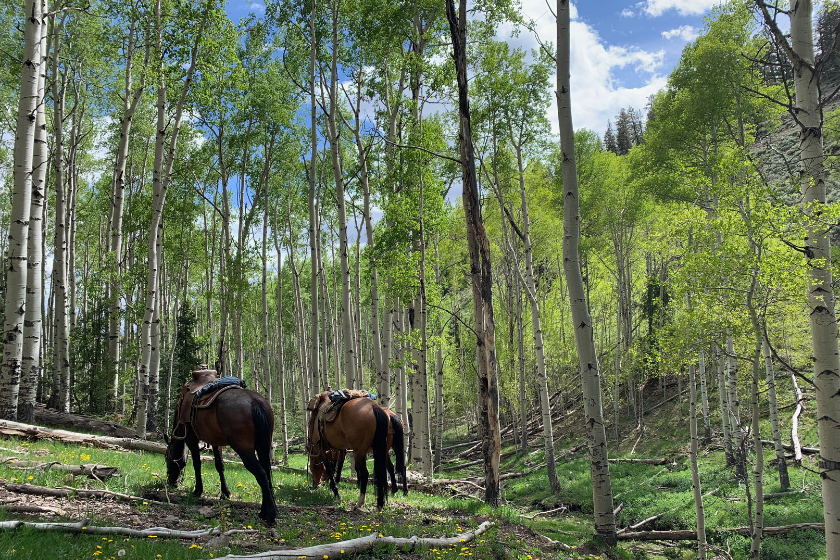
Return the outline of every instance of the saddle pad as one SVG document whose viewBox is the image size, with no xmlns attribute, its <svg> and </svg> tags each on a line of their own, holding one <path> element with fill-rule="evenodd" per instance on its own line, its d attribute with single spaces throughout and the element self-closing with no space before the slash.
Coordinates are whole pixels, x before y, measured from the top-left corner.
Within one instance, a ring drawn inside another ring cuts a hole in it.
<svg viewBox="0 0 840 560">
<path fill-rule="evenodd" d="M 347 400 L 366 397 L 376 401 L 376 395 L 365 390 L 358 390 L 344 389 L 334 391 L 328 395 L 329 399 L 334 402 L 341 400 Z"/>
<path fill-rule="evenodd" d="M 206 395 L 226 387 L 235 386 L 245 388 L 246 386 L 244 381 L 232 376 L 225 376 L 205 385 L 195 393 L 195 399 L 197 401 Z"/>
<path fill-rule="evenodd" d="M 230 389 L 234 389 L 245 388 L 239 385 L 232 385 L 227 385 L 213 392 L 201 395 L 197 393 L 194 398 L 193 403 L 193 408 L 198 409 L 205 409 L 212 406 L 219 395 Z"/>
</svg>

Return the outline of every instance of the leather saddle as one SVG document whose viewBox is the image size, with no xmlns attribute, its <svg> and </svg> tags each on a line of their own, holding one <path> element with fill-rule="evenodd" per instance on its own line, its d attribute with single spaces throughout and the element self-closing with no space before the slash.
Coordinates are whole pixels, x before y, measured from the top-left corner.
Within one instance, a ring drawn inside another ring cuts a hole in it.
<svg viewBox="0 0 840 560">
<path fill-rule="evenodd" d="M 186 424 L 190 422 L 193 402 L 195 393 L 208 384 L 214 382 L 217 378 L 217 374 L 216 370 L 208 369 L 207 364 L 201 364 L 198 369 L 192 372 L 192 379 L 183 386 L 176 409 L 176 414 L 175 429 L 172 436 L 175 439 L 184 439 L 186 436 Z"/>
</svg>

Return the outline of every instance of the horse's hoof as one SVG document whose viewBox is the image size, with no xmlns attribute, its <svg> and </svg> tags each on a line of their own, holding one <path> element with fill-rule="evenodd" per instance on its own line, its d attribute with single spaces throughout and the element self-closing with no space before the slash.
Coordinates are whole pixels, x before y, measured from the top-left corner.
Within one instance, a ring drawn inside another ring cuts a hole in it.
<svg viewBox="0 0 840 560">
<path fill-rule="evenodd" d="M 192 494 L 194 497 L 199 498 L 203 494 L 203 490 L 196 489 Z"/>
<path fill-rule="evenodd" d="M 267 527 L 274 527 L 276 523 L 276 511 L 266 515 L 260 513 L 258 516 Z"/>
</svg>

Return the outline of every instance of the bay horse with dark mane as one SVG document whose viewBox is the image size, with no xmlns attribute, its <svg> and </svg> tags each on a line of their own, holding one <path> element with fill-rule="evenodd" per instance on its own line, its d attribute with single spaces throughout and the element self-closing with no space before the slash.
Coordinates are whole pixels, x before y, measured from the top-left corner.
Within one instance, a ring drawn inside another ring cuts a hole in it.
<svg viewBox="0 0 840 560">
<path fill-rule="evenodd" d="M 360 508 L 364 506 L 369 475 L 366 460 L 366 454 L 369 450 L 373 451 L 375 484 L 377 495 L 377 509 L 382 510 L 387 496 L 387 443 L 390 420 L 388 415 L 379 404 L 368 398 L 354 398 L 344 403 L 334 420 L 329 422 L 318 422 L 319 410 L 329 403 L 328 391 L 318 396 L 317 404 L 310 407 L 311 413 L 308 435 L 309 468 L 313 476 L 313 487 L 317 487 L 322 480 L 330 480 L 330 486 L 336 497 L 339 497 L 335 468 L 340 452 L 351 449 L 354 453 L 360 496 L 356 507 Z"/>
<path fill-rule="evenodd" d="M 274 426 L 274 414 L 268 401 L 258 392 L 235 386 L 228 386 L 217 391 L 209 406 L 199 408 L 191 405 L 197 389 L 215 379 L 215 371 L 206 369 L 194 372 L 193 381 L 183 386 L 175 414 L 174 430 L 171 438 L 164 436 L 167 444 L 165 455 L 169 487 L 176 487 L 187 462 L 186 449 L 190 451 L 195 472 L 195 488 L 193 495 L 197 497 L 203 493 L 199 441 L 204 441 L 212 447 L 216 469 L 219 474 L 222 495 L 225 499 L 231 496 L 224 477 L 224 467 L 220 447 L 229 446 L 239 455 L 245 467 L 255 478 L 261 489 L 262 501 L 259 516 L 269 527 L 274 524 L 277 512 L 271 481 L 271 443 Z"/>
</svg>

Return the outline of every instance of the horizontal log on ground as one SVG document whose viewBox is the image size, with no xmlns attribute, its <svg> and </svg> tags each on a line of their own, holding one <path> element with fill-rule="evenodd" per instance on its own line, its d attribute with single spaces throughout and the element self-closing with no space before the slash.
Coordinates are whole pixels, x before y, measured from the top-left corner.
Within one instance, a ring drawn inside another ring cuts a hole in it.
<svg viewBox="0 0 840 560">
<path fill-rule="evenodd" d="M 9 458 L 0 458 L 0 463 L 5 464 L 9 464 L 12 468 L 27 469 L 55 470 L 67 472 L 75 476 L 86 476 L 93 479 L 102 481 L 117 476 L 121 476 L 120 470 L 116 467 L 94 464 L 72 465 L 63 464 L 58 462 L 46 462 L 23 460 L 19 460 L 13 456 Z"/>
<path fill-rule="evenodd" d="M 124 438 L 93 435 L 57 429 L 47 428 L 39 426 L 6 420 L 0 420 L 0 434 L 9 436 L 30 437 L 41 439 L 50 439 L 66 443 L 83 444 L 109 449 L 120 448 L 134 450 L 141 450 L 156 453 L 163 454 L 166 448 L 166 444 L 132 438 Z"/>
<path fill-rule="evenodd" d="M 35 420 L 38 424 L 42 424 L 55 427 L 94 432 L 104 435 L 109 436 L 125 438 L 134 438 L 136 435 L 136 430 L 120 424 L 101 420 L 84 415 L 60 412 L 47 408 L 42 405 L 37 405 L 35 409 Z"/>
<path fill-rule="evenodd" d="M 697 540 L 696 530 L 678 530 L 676 531 L 651 531 L 629 532 L 621 533 L 617 535 L 619 540 Z M 763 528 L 763 535 L 768 536 L 783 534 L 799 530 L 813 530 L 823 532 L 825 531 L 825 523 L 802 523 L 776 527 L 767 527 Z M 748 527 L 738 527 L 740 528 L 707 529 L 708 532 L 734 532 L 744 536 L 751 536 L 751 529 Z"/>
<path fill-rule="evenodd" d="M 820 452 L 819 448 L 805 447 L 800 447 L 802 454 L 819 454 Z M 790 451 L 794 451 L 794 446 L 789 444 L 782 444 L 783 449 Z M 774 442 L 770 440 L 761 440 L 764 445 L 769 446 L 774 446 Z"/>
<path fill-rule="evenodd" d="M 454 545 L 463 545 L 473 540 L 493 526 L 493 522 L 485 521 L 473 532 L 464 533 L 448 538 L 425 538 L 414 536 L 410 538 L 400 538 L 388 536 L 381 537 L 377 534 L 359 538 L 297 549 L 270 551 L 252 555 L 230 555 L 221 557 L 228 560 L 256 559 L 267 560 L 273 560 L 289 558 L 312 559 L 327 559 L 340 558 L 369 550 L 380 544 L 389 544 L 401 549 L 407 547 L 412 550 L 419 545 L 426 547 L 442 548 Z"/>
<path fill-rule="evenodd" d="M 219 527 L 189 531 L 176 530 L 164 527 L 155 527 L 147 529 L 137 529 L 122 527 L 95 526 L 89 525 L 89 518 L 75 523 L 36 523 L 17 520 L 7 521 L 0 521 L 0 530 L 15 530 L 21 527 L 26 527 L 36 530 L 94 534 L 122 535 L 132 537 L 193 539 L 220 534 Z M 227 536 L 239 533 L 255 533 L 259 530 L 234 529 L 222 533 Z"/>
<path fill-rule="evenodd" d="M 67 514 L 64 510 L 57 508 L 43 506 L 23 504 L 2 504 L 0 507 L 2 509 L 7 513 L 18 513 L 41 514 L 53 514 L 62 516 L 66 516 Z"/>
<path fill-rule="evenodd" d="M 466 442 L 453 445 L 445 447 L 442 448 L 442 452 L 446 452 L 449 451 L 463 447 L 470 446 L 472 446 L 481 442 L 475 441 L 468 441 L 470 442 Z"/>
<path fill-rule="evenodd" d="M 637 463 L 655 465 L 664 465 L 668 462 L 666 458 L 653 458 L 645 459 L 641 458 L 637 459 L 631 458 L 610 458 L 608 462 L 619 463 Z"/>
<path fill-rule="evenodd" d="M 262 502 L 232 500 L 216 498 L 195 498 L 178 494 L 168 493 L 168 501 L 171 503 L 184 505 L 194 501 L 198 505 L 229 505 L 239 507 L 260 507 Z M 335 511 L 335 506 L 328 505 L 306 506 L 297 506 L 293 505 L 277 504 L 278 510 L 293 511 L 310 511 L 314 510 L 323 511 Z M 166 493 L 158 490 L 149 490 L 144 493 L 144 499 L 150 498 L 159 501 L 167 501 Z"/>
<path fill-rule="evenodd" d="M 53 488 L 27 484 L 0 483 L 0 487 L 14 493 L 62 498 L 78 497 L 81 498 L 104 498 L 108 497 L 124 501 L 142 501 L 146 500 L 158 503 L 164 503 L 166 502 L 153 500 L 106 490 L 81 489 L 65 488 Z"/>
</svg>

